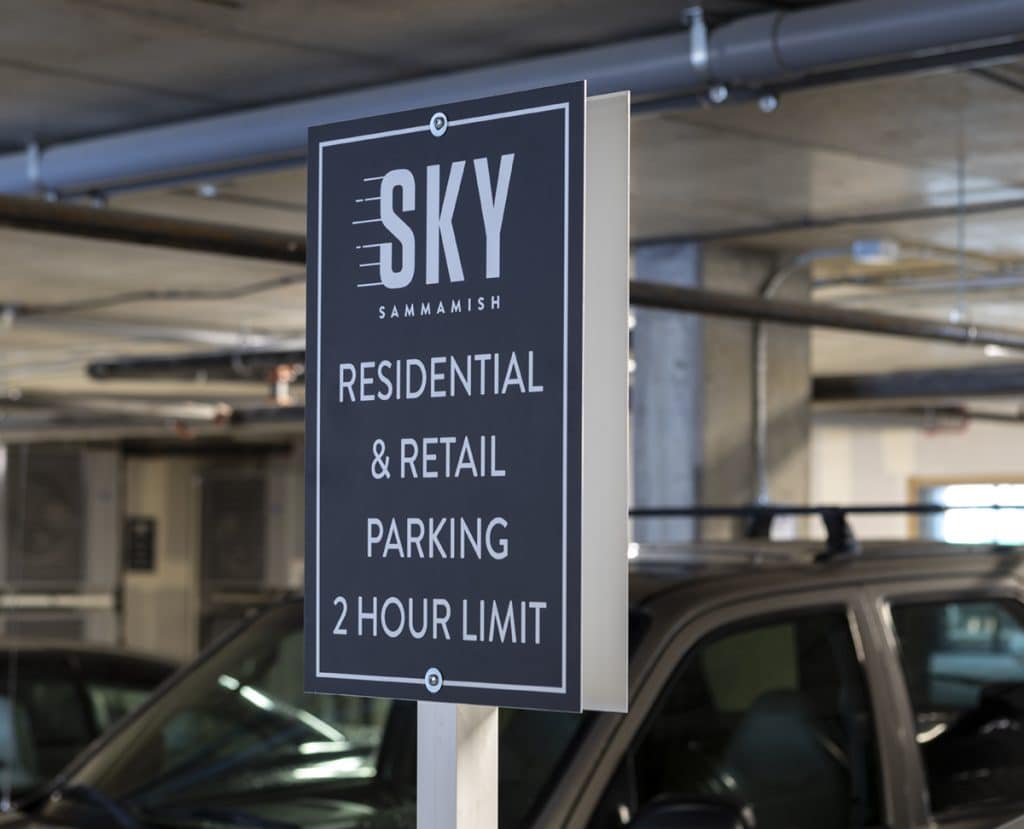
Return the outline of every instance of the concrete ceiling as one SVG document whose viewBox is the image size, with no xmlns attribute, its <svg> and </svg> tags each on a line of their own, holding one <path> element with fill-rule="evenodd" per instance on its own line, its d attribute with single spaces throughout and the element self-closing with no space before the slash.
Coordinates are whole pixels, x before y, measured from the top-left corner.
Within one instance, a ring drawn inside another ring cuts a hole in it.
<svg viewBox="0 0 1024 829">
<path fill-rule="evenodd" d="M 0 36 L 0 149 L 16 148 L 33 139 L 45 143 L 433 73 L 677 29 L 682 5 L 676 0 L 471 0 L 431 0 L 428 8 L 418 0 L 390 0 L 384 4 L 354 0 L 130 0 L 6 0 Z M 758 0 L 713 0 L 704 4 L 714 20 L 768 9 L 817 4 L 815 0 L 770 3 Z"/>
<path fill-rule="evenodd" d="M 11 0 L 0 36 L 0 149 L 19 147 L 30 137 L 59 140 L 475 64 L 672 29 L 678 22 L 679 3 L 655 0 L 625 4 L 611 0 L 438 0 L 426 15 L 414 0 L 377 4 L 315 0 L 284 4 L 273 0 L 158 0 L 143 5 L 123 0 Z M 873 214 L 956 204 L 961 157 L 968 203 L 1024 198 L 1024 65 L 1004 64 L 981 73 L 945 71 L 806 90 L 785 95 L 777 112 L 764 115 L 753 103 L 646 115 L 633 118 L 633 236 L 636 241 L 714 233 L 735 236 L 726 243 L 771 252 L 782 262 L 799 252 L 875 237 L 955 252 L 962 233 L 955 215 L 908 221 L 853 221 L 830 227 L 770 232 L 771 226 L 803 219 Z M 33 233 L 1 231 L 0 303 L 54 303 L 144 288 L 238 286 L 295 271 L 280 265 Z M 138 339 L 102 331 L 24 327 L 0 328 L 0 387 L 39 392 L 119 391 L 190 396 L 238 394 L 237 386 L 165 384 L 95 384 L 85 378 L 80 365 L 94 356 L 209 350 L 208 346 Z M 212 182 L 214 189 L 191 185 L 110 195 L 113 207 L 299 233 L 305 225 L 305 171 L 295 168 Z M 305 303 L 301 285 L 227 302 L 166 302 L 123 305 L 89 315 L 92 320 L 200 329 L 213 333 L 292 336 L 301 330 Z M 824 373 L 974 362 L 985 359 L 978 350 L 886 338 L 815 332 L 814 369 Z M 998 269 L 1024 260 L 1024 209 L 970 215 L 961 228 L 973 268 Z M 967 312 L 975 323 L 1020 327 L 1024 292 L 970 296 Z M 860 301 L 854 291 L 818 297 L 943 318 L 956 306 L 954 295 Z M 707 5 L 712 13 L 728 17 L 782 4 L 725 0 Z M 834 275 L 851 263 L 834 263 L 825 270 Z"/>
</svg>

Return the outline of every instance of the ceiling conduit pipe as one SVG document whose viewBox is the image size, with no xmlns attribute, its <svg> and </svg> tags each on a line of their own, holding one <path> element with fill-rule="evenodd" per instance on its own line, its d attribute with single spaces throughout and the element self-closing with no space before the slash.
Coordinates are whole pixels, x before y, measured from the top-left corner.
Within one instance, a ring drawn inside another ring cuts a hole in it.
<svg viewBox="0 0 1024 829">
<path fill-rule="evenodd" d="M 856 403 L 899 400 L 937 399 L 1024 395 L 1024 362 L 1015 361 L 1002 363 L 881 373 L 826 375 L 815 377 L 813 385 L 813 398 L 816 403 Z"/>
<path fill-rule="evenodd" d="M 22 395 L 15 401 L 3 401 L 4 405 L 15 405 L 19 408 L 106 414 L 120 417 L 215 423 L 225 423 L 231 419 L 234 409 L 226 403 L 182 400 L 164 400 L 140 397 L 84 395 L 69 396 L 57 394 L 31 393 Z"/>
<path fill-rule="evenodd" d="M 753 382 L 754 386 L 753 439 L 756 489 L 755 503 L 765 504 L 770 501 L 767 455 L 768 412 L 767 339 L 763 323 L 759 320 L 753 320 Z M 790 277 L 822 259 L 847 257 L 851 251 L 848 247 L 810 251 L 796 256 L 788 265 L 773 272 L 764 282 L 759 291 L 761 299 L 771 299 Z"/>
<path fill-rule="evenodd" d="M 281 366 L 294 367 L 298 376 L 305 361 L 305 352 L 303 348 L 279 350 L 248 350 L 166 356 L 152 356 L 130 357 L 94 361 L 88 365 L 87 372 L 91 378 L 97 380 L 152 379 L 157 378 L 190 381 L 225 380 L 266 381 L 267 375 Z"/>
<path fill-rule="evenodd" d="M 768 374 L 767 337 L 763 322 L 755 318 L 753 325 L 754 352 L 753 357 L 754 408 L 753 417 L 753 437 L 756 491 L 755 501 L 761 505 L 770 502 L 767 453 L 768 427 Z M 850 258 L 860 262 L 894 261 L 902 255 L 899 245 L 884 240 L 855 240 L 850 246 L 814 250 L 798 255 L 785 266 L 770 274 L 760 287 L 759 296 L 768 301 L 775 296 L 791 276 L 804 270 L 816 262 L 827 259 Z"/>
<path fill-rule="evenodd" d="M 114 209 L 102 208 L 70 203 L 0 195 L 0 227 L 31 231 L 47 232 L 127 243 L 300 264 L 305 263 L 306 245 L 304 236 L 288 233 Z"/>
<path fill-rule="evenodd" d="M 641 307 L 805 326 L 814 326 L 979 346 L 998 345 L 1004 348 L 1024 351 L 1024 331 L 967 325 L 938 320 L 835 307 L 807 302 L 783 301 L 633 280 L 630 284 L 630 304 Z M 90 377 L 97 380 L 154 378 L 179 379 L 265 379 L 265 372 L 280 366 L 293 366 L 299 373 L 305 361 L 304 350 L 266 351 L 257 350 L 184 355 L 131 357 L 94 361 L 87 366 Z"/>
<path fill-rule="evenodd" d="M 262 332 L 236 331 L 216 328 L 129 321 L 99 317 L 68 315 L 48 316 L 44 314 L 23 316 L 18 313 L 15 306 L 0 306 L 0 332 L 6 326 L 14 326 L 73 333 L 106 338 L 169 343 L 181 343 L 223 348 L 276 348 L 283 349 L 296 346 L 300 338 Z M 0 372 L 4 363 L 0 362 Z"/>
<path fill-rule="evenodd" d="M 983 41 L 1009 42 L 1024 33 L 1024 6 L 1016 0 L 898 0 L 857 0 L 789 12 L 768 13 L 741 18 L 714 32 L 710 40 L 710 73 L 718 82 L 755 86 L 770 80 L 813 73 L 831 67 L 927 51 L 947 49 Z"/>
<path fill-rule="evenodd" d="M 587 78 L 591 94 L 630 89 L 636 96 L 687 90 L 698 91 L 712 85 L 762 86 L 784 79 L 812 75 L 851 64 L 874 63 L 902 56 L 924 55 L 1014 41 L 1024 35 L 1024 0 L 852 0 L 813 8 L 751 15 L 721 26 L 707 34 L 707 66 L 695 65 L 689 35 L 682 31 L 355 90 L 57 144 L 42 148 L 37 157 L 28 151 L 0 155 L 0 192 L 12 193 L 101 191 L 221 175 L 264 165 L 304 162 L 307 126 L 424 106 L 428 102 L 480 97 Z"/>
<path fill-rule="evenodd" d="M 837 280 L 831 283 L 814 286 L 816 290 L 840 286 L 866 286 L 884 289 L 876 292 L 851 294 L 831 300 L 838 304 L 860 304 L 878 302 L 901 296 L 936 294 L 940 295 L 959 292 L 972 293 L 1010 291 L 1024 287 L 1024 272 L 1016 271 L 998 272 L 969 277 L 965 280 L 959 277 L 939 278 L 916 276 L 902 276 L 876 281 Z"/>
<path fill-rule="evenodd" d="M 814 414 L 816 422 L 837 423 L 845 426 L 877 428 L 881 424 L 895 426 L 908 426 L 932 432 L 941 430 L 962 431 L 969 427 L 972 422 L 982 422 L 1024 426 L 1024 412 L 1010 412 L 978 409 L 959 406 L 917 406 L 919 407 L 830 409 Z"/>
<path fill-rule="evenodd" d="M 964 324 L 932 319 L 844 308 L 808 302 L 773 300 L 737 294 L 674 286 L 633 280 L 630 286 L 630 303 L 636 306 L 797 325 L 829 328 L 979 346 L 998 345 L 1008 349 L 1024 350 L 1024 332 L 1011 329 Z"/>
</svg>

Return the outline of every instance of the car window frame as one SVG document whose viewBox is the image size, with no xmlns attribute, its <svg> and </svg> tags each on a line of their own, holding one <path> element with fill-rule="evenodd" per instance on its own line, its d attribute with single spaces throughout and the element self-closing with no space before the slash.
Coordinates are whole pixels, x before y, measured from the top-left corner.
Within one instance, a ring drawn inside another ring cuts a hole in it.
<svg viewBox="0 0 1024 829">
<path fill-rule="evenodd" d="M 91 748 L 100 733 L 91 703 L 71 654 L 64 648 L 42 648 L 15 648 L 6 654 L 6 659 L 15 658 L 17 666 L 15 673 L 15 697 L 24 697 L 30 684 L 58 681 L 70 686 L 87 732 L 84 736 L 84 741 L 75 754 L 76 758 Z M 43 776 L 25 790 L 30 792 L 47 785 L 49 777 Z M 33 740 L 38 741 L 37 735 L 33 734 Z"/>
<path fill-rule="evenodd" d="M 889 701 L 882 690 L 888 673 L 873 652 L 877 633 L 857 584 L 828 587 L 808 586 L 742 595 L 725 596 L 717 602 L 699 602 L 657 625 L 652 625 L 647 646 L 638 652 L 631 677 L 629 712 L 623 715 L 602 714 L 533 826 L 563 825 L 569 829 L 586 829 L 612 779 L 683 660 L 712 633 L 755 619 L 781 614 L 839 610 L 845 613 L 859 663 L 864 672 L 875 725 L 881 779 L 878 792 L 884 827 L 905 825 L 903 809 L 894 793 L 902 791 L 902 766 L 894 756 L 886 734 L 894 725 L 886 708 Z"/>
<path fill-rule="evenodd" d="M 891 610 L 894 605 L 939 602 L 958 602 L 999 599 L 1014 601 L 1024 609 L 1024 590 L 1019 582 L 1008 575 L 993 579 L 988 583 L 980 585 L 978 576 L 927 580 L 918 584 L 906 583 L 875 588 L 873 597 L 886 630 L 892 675 L 889 680 L 897 695 L 897 707 L 906 723 L 905 732 L 914 750 L 906 752 L 908 760 L 914 765 L 924 797 L 926 814 L 920 825 L 945 829 L 966 829 L 982 825 L 990 825 L 993 818 L 1004 820 L 1019 815 L 1024 806 L 1024 793 L 1018 801 L 997 806 L 978 805 L 961 807 L 941 815 L 933 813 L 923 757 L 914 738 L 916 718 L 900 656 L 898 640 Z"/>
<path fill-rule="evenodd" d="M 193 670 L 211 660 L 257 619 L 269 614 L 289 612 L 289 608 L 302 602 L 302 598 L 289 596 L 277 600 L 261 607 L 246 611 L 236 624 L 225 631 L 206 646 L 192 662 L 172 669 L 170 675 L 154 687 L 144 702 L 136 709 L 104 731 L 59 774 L 25 801 L 29 805 L 48 796 L 51 792 L 73 778 L 96 756 L 101 752 L 139 717 L 147 713 L 167 693 L 186 680 Z"/>
</svg>

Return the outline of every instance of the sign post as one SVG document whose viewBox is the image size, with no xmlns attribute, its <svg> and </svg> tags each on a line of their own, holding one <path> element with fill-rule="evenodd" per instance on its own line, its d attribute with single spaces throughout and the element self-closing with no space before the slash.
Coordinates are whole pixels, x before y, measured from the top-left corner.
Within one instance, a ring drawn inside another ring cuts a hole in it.
<svg viewBox="0 0 1024 829">
<path fill-rule="evenodd" d="M 626 371 L 628 236 L 628 95 L 586 100 L 584 83 L 578 83 L 311 128 L 306 406 L 307 426 L 306 689 L 311 691 L 419 700 L 418 822 L 422 828 L 497 826 L 497 706 L 573 711 L 626 709 Z"/>
<path fill-rule="evenodd" d="M 441 829 L 446 826 L 455 829 L 497 828 L 498 823 L 498 707 L 426 702 L 418 702 L 417 708 L 417 829 Z"/>
</svg>

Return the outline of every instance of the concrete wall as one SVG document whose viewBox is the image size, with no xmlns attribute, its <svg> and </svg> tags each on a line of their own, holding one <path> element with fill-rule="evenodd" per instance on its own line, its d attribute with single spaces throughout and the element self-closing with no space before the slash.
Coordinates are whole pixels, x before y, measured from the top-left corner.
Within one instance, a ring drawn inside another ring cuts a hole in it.
<svg viewBox="0 0 1024 829">
<path fill-rule="evenodd" d="M 648 506 L 690 504 L 741 505 L 751 503 L 757 495 L 753 441 L 754 421 L 754 327 L 749 321 L 638 309 L 632 343 L 636 362 L 632 393 L 634 460 L 634 504 Z M 806 328 L 767 325 L 769 392 L 768 468 L 769 494 L 773 501 L 803 503 L 809 493 L 808 446 L 810 423 L 810 341 Z M 737 293 L 756 294 L 777 264 L 771 256 L 728 248 L 685 245 L 638 246 L 634 254 L 634 278 Z M 642 542 L 686 541 L 695 535 L 690 521 L 635 520 L 633 537 Z M 705 520 L 699 534 L 711 540 L 737 536 L 740 523 L 729 520 Z M 807 282 L 803 276 L 793 276 L 784 286 L 779 297 L 807 298 Z"/>
<path fill-rule="evenodd" d="M 298 439 L 289 453 L 271 457 L 268 466 L 269 508 L 268 545 L 271 552 L 267 576 L 269 582 L 277 587 L 301 590 L 303 586 L 304 560 L 304 529 L 305 525 L 304 498 L 304 444 Z"/>
<path fill-rule="evenodd" d="M 187 456 L 129 458 L 125 464 L 125 512 L 127 516 L 149 517 L 155 520 L 154 569 L 150 572 L 126 572 L 124 576 L 124 603 L 123 618 L 124 644 L 130 648 L 183 660 L 194 656 L 198 646 L 201 603 L 200 591 L 198 474 L 195 458 Z"/>
<path fill-rule="evenodd" d="M 152 518 L 156 521 L 155 565 L 152 571 L 127 571 L 124 575 L 124 638 L 126 646 L 179 659 L 192 658 L 200 648 L 204 613 L 226 609 L 224 594 L 236 588 L 240 594 L 235 600 L 243 605 L 264 591 L 271 593 L 299 587 L 302 581 L 303 505 L 302 450 L 300 444 L 290 451 L 261 456 L 206 455 L 130 456 L 125 461 L 125 515 Z M 265 544 L 263 569 L 243 584 L 204 583 L 202 555 L 202 489 L 204 479 L 210 476 L 262 476 L 265 481 L 265 503 L 254 505 L 253 515 L 264 524 Z"/>
<path fill-rule="evenodd" d="M 818 422 L 812 430 L 811 453 L 811 491 L 814 502 L 849 504 L 903 503 L 917 497 L 912 488 L 915 480 L 979 482 L 1024 481 L 1024 449 L 1020 427 L 1010 424 L 971 422 L 965 430 L 930 431 L 906 426 L 860 426 Z M 854 530 L 861 538 L 909 538 L 914 528 L 913 520 L 905 516 L 856 516 L 850 520 Z"/>
<path fill-rule="evenodd" d="M 750 504 L 757 496 L 754 457 L 754 325 L 748 321 L 706 316 L 703 320 L 703 349 L 705 357 L 703 383 L 704 410 L 702 463 L 700 469 L 700 496 L 703 504 Z M 767 324 L 768 414 L 767 452 L 769 499 L 781 503 L 805 503 L 809 492 L 810 372 L 810 340 L 807 328 Z M 756 295 L 777 264 L 773 257 L 726 248 L 710 247 L 704 255 L 703 285 L 712 290 Z M 806 299 L 808 291 L 806 276 L 794 275 L 779 289 L 778 298 Z M 704 538 L 727 538 L 736 533 L 736 521 L 705 521 Z"/>
</svg>

